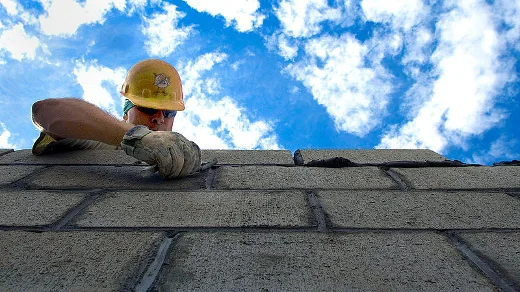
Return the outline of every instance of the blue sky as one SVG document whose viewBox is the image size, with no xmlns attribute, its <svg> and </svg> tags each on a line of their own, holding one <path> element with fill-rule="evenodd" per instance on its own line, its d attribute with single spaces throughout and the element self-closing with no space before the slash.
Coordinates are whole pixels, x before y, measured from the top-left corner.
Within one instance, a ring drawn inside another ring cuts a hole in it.
<svg viewBox="0 0 520 292">
<path fill-rule="evenodd" d="M 520 158 L 519 80 L 520 64 L 520 2 L 516 0 L 463 0 L 459 1 L 411 0 L 271 0 L 186 0 L 182 1 L 138 0 L 51 0 L 29 1 L 0 0 L 0 148 L 29 149 L 39 133 L 31 122 L 30 109 L 33 102 L 50 97 L 78 97 L 94 103 L 120 119 L 123 102 L 119 90 L 127 70 L 138 61 L 147 58 L 160 58 L 174 65 L 181 74 L 187 109 L 176 117 L 174 129 L 206 149 L 325 149 L 424 148 L 433 150 L 451 159 L 483 164 Z"/>
</svg>

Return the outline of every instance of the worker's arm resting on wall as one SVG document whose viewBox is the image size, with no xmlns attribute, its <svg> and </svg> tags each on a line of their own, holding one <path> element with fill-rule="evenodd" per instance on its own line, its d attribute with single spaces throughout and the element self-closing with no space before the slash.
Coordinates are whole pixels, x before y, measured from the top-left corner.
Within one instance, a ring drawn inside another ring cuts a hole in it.
<svg viewBox="0 0 520 292">
<path fill-rule="evenodd" d="M 97 141 L 116 146 L 122 146 L 127 154 L 152 165 L 156 165 L 160 174 L 166 178 L 182 177 L 193 173 L 200 169 L 201 155 L 199 146 L 178 133 L 167 131 L 157 131 L 153 132 L 144 126 L 136 126 L 117 119 L 94 105 L 82 100 L 71 98 L 61 98 L 57 99 L 48 99 L 36 102 L 32 108 L 32 116 L 34 124 L 41 130 L 57 140 L 67 138 Z"/>
<path fill-rule="evenodd" d="M 59 98 L 57 99 L 47 99 L 35 102 L 32 108 L 32 118 L 35 125 L 42 131 L 44 131 L 56 139 L 67 138 L 91 140 L 99 141 L 110 145 L 119 146 L 125 133 L 133 127 L 133 125 L 117 119 L 96 106 L 80 99 L 70 98 Z"/>
</svg>

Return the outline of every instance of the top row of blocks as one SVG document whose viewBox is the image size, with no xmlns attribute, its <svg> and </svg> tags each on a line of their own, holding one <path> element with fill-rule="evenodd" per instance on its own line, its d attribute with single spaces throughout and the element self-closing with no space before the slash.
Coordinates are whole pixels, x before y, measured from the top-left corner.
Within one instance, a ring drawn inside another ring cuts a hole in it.
<svg viewBox="0 0 520 292">
<path fill-rule="evenodd" d="M 135 159 L 126 155 L 123 151 L 105 150 L 74 151 L 70 152 L 40 156 L 33 156 L 30 150 L 22 150 L 14 151 L 6 149 L 0 149 L 0 164 L 49 165 L 57 164 L 62 165 L 134 165 L 140 163 Z M 430 150 L 416 149 L 377 149 L 375 150 L 299 150 L 304 162 L 307 163 L 313 160 L 322 160 L 337 157 L 342 157 L 357 163 L 381 163 L 395 161 L 443 161 L 448 159 L 437 153 Z M 211 162 L 215 157 L 220 165 L 294 165 L 293 154 L 288 150 L 202 150 L 202 162 Z"/>
</svg>

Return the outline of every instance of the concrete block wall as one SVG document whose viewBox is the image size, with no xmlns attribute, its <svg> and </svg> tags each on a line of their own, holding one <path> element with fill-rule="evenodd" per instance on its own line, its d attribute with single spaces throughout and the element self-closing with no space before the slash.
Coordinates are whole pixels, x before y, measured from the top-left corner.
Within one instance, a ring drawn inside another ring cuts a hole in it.
<svg viewBox="0 0 520 292">
<path fill-rule="evenodd" d="M 335 168 L 297 166 L 291 151 L 229 150 L 203 150 L 203 162 L 209 162 L 216 158 L 219 164 L 205 171 L 184 179 L 164 180 L 156 174 L 148 175 L 144 164 L 118 151 L 79 151 L 39 157 L 32 156 L 29 150 L 0 150 L 0 250 L 4 250 L 0 272 L 0 291 L 57 291 L 61 290 L 210 291 L 329 291 L 334 290 L 383 291 L 454 291 L 514 291 L 520 288 L 520 166 L 468 166 L 450 167 L 428 162 L 442 162 L 447 158 L 428 150 L 301 150 L 297 158 L 304 163 L 314 160 L 343 157 L 366 166 Z M 393 161 L 408 161 L 393 168 L 382 164 Z"/>
</svg>

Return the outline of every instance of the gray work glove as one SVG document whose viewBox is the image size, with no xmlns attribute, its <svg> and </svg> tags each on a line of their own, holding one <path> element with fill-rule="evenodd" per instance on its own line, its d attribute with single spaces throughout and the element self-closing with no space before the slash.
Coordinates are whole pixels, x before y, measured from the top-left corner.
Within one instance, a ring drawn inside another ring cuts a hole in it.
<svg viewBox="0 0 520 292">
<path fill-rule="evenodd" d="M 200 149 L 197 144 L 187 139 L 182 135 L 178 133 L 167 131 L 152 131 L 144 126 L 136 126 L 127 132 L 124 137 L 121 145 L 127 155 L 146 162 L 151 165 L 156 165 L 160 175 L 166 178 L 170 178 L 183 177 L 192 174 L 200 169 L 201 159 L 201 154 Z"/>
</svg>

